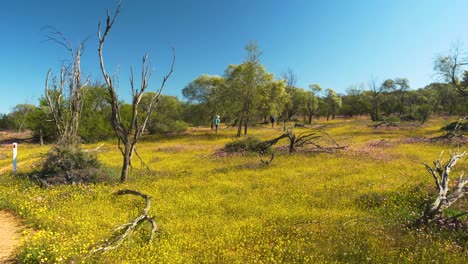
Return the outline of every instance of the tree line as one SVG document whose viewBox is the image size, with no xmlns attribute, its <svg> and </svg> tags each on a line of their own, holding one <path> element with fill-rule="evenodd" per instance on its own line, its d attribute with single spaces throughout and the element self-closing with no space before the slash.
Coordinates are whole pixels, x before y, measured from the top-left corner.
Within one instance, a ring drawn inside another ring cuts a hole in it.
<svg viewBox="0 0 468 264">
<path fill-rule="evenodd" d="M 180 132 L 185 130 L 190 126 L 212 126 L 214 117 L 220 114 L 222 122 L 237 128 L 237 137 L 248 133 L 249 126 L 260 123 L 267 123 L 270 116 L 274 116 L 278 122 L 286 123 L 291 122 L 310 124 L 317 118 L 334 119 L 337 115 L 346 117 L 367 116 L 373 121 L 381 121 L 387 118 L 425 122 L 432 115 L 466 115 L 468 111 L 468 103 L 466 99 L 468 83 L 468 71 L 464 68 L 467 64 L 461 58 L 460 48 L 455 48 L 446 56 L 437 57 L 434 64 L 435 73 L 442 77 L 440 82 L 430 84 L 423 88 L 411 89 L 409 80 L 401 77 L 390 78 L 380 82 L 372 80 L 365 84 L 351 86 L 343 93 L 338 93 L 332 88 L 323 89 L 320 84 L 310 84 L 307 88 L 297 87 L 297 77 L 293 70 L 289 69 L 276 78 L 273 73 L 268 72 L 260 60 L 262 53 L 255 42 L 251 42 L 245 47 L 246 56 L 242 64 L 228 64 L 223 76 L 205 74 L 198 77 L 185 86 L 182 91 L 185 102 L 173 96 L 161 95 L 145 129 L 151 134 Z M 83 141 L 90 142 L 111 138 L 115 136 L 111 123 L 112 107 L 109 103 L 109 96 L 104 85 L 96 84 L 85 87 L 81 122 L 78 133 Z M 0 128 L 21 131 L 28 129 L 32 131 L 37 138 L 53 139 L 57 136 L 46 97 L 41 97 L 38 105 L 26 104 L 17 104 L 9 114 L 0 114 Z M 131 122 L 132 104 L 120 101 L 122 122 Z M 154 96 L 154 92 L 143 93 L 139 107 L 141 112 L 145 111 Z"/>
</svg>

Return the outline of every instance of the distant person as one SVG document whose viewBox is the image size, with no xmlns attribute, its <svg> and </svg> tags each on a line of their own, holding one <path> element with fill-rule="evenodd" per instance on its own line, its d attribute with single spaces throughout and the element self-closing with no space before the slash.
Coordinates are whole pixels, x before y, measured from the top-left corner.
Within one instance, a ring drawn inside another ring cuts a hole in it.
<svg viewBox="0 0 468 264">
<path fill-rule="evenodd" d="M 219 126 L 220 120 L 220 116 L 218 115 L 217 114 L 213 122 L 215 126 L 215 132 L 217 133 L 218 128 Z"/>
<path fill-rule="evenodd" d="M 272 115 L 270 116 L 270 120 L 272 127 L 273 129 L 274 127 L 274 125 L 276 121 L 275 117 Z"/>
</svg>

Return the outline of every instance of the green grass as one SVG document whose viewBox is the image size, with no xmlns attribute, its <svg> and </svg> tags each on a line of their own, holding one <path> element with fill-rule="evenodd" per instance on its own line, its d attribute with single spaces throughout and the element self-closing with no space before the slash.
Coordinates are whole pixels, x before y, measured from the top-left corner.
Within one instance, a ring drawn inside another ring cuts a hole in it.
<svg viewBox="0 0 468 264">
<path fill-rule="evenodd" d="M 363 119 L 349 119 L 328 121 L 320 120 L 321 130 L 328 133 L 339 143 L 349 147 L 336 153 L 297 153 L 290 156 L 280 151 L 270 166 L 262 166 L 258 155 L 250 154 L 221 157 L 212 154 L 234 139 L 235 129 L 223 127 L 217 135 L 206 129 L 193 129 L 184 135 L 165 138 L 151 136 L 146 138 L 137 146 L 138 152 L 155 173 L 149 174 L 142 170 L 138 158 L 133 159 L 134 167 L 127 183 L 62 186 L 42 189 L 22 177 L 14 177 L 9 173 L 0 176 L 0 206 L 15 211 L 28 227 L 24 233 L 24 241 L 16 256 L 23 263 L 68 263 L 72 262 L 99 263 L 411 263 L 466 263 L 468 248 L 465 235 L 434 230 L 430 232 L 406 229 L 405 224 L 418 216 L 426 194 L 433 191 L 433 182 L 421 163 L 436 160 L 442 150 L 450 151 L 453 147 L 428 143 L 406 144 L 402 138 L 441 135 L 439 129 L 446 121 L 442 119 L 434 119 L 421 126 L 417 124 L 406 125 L 401 129 L 374 129 L 371 122 Z M 110 236 L 114 228 L 136 217 L 144 206 L 142 199 L 130 196 L 114 196 L 114 192 L 124 188 L 135 189 L 152 196 L 152 213 L 160 229 L 158 236 L 148 245 L 149 226 L 145 226 L 118 250 L 84 259 L 87 252 Z M 118 176 L 121 163 L 120 153 L 113 142 L 106 142 L 98 158 Z M 31 173 L 31 162 L 47 150 L 34 145 L 22 146 L 20 174 Z M 281 135 L 281 129 L 262 126 L 249 129 L 249 134 L 265 140 Z M 460 161 L 454 172 L 468 170 L 467 161 Z M 382 139 L 387 140 L 385 145 L 374 145 Z M 8 162 L 1 160 L 0 166 L 9 167 Z M 459 206 L 466 209 L 466 198 Z M 296 128 L 297 134 L 307 129 Z M 95 148 L 97 144 L 83 147 Z"/>
</svg>

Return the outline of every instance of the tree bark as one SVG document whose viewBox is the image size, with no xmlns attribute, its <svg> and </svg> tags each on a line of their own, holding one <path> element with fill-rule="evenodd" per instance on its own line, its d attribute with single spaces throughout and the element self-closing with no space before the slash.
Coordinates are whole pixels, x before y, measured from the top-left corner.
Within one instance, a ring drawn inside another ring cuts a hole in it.
<svg viewBox="0 0 468 264">
<path fill-rule="evenodd" d="M 40 146 L 43 146 L 44 143 L 43 138 L 43 133 L 41 128 L 39 131 L 39 136 Z"/>
<path fill-rule="evenodd" d="M 422 218 L 423 222 L 428 222 L 433 219 L 442 214 L 443 210 L 447 209 L 455 202 L 464 196 L 468 191 L 465 187 L 466 184 L 468 184 L 468 178 L 463 178 L 463 172 L 459 179 L 458 184 L 451 192 L 449 186 L 449 178 L 452 167 L 456 164 L 459 159 L 467 155 L 467 152 L 458 152 L 450 156 L 450 160 L 443 164 L 442 159 L 442 153 L 438 160 L 433 162 L 435 168 L 433 168 L 426 163 L 424 163 L 426 169 L 432 176 L 435 182 L 438 193 L 436 200 L 432 203 L 431 207 L 426 210 L 423 214 Z"/>
</svg>

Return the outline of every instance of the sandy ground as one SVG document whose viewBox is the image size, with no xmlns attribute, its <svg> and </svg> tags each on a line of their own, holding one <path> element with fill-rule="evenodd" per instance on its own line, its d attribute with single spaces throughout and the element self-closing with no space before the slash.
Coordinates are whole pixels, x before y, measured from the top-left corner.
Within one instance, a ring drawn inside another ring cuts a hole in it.
<svg viewBox="0 0 468 264">
<path fill-rule="evenodd" d="M 14 251 L 19 244 L 19 239 L 21 230 L 20 221 L 12 214 L 8 212 L 4 211 L 0 211 L 0 263 L 14 263 Z"/>
</svg>

